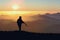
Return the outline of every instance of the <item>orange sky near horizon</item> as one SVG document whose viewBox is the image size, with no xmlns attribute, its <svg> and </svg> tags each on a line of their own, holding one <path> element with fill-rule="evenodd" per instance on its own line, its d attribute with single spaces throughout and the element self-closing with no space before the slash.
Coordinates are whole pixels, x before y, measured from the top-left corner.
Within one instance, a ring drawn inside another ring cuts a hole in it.
<svg viewBox="0 0 60 40">
<path fill-rule="evenodd" d="M 60 12 L 60 8 L 59 3 L 60 5 L 59 0 L 0 0 L 0 11 L 41 11 L 45 12 L 43 11 L 50 12 Z M 15 9 L 17 10 L 14 10 L 13 7 L 14 5 L 18 5 L 14 7 L 16 8 Z M 16 9 L 18 6 L 20 8 Z"/>
</svg>

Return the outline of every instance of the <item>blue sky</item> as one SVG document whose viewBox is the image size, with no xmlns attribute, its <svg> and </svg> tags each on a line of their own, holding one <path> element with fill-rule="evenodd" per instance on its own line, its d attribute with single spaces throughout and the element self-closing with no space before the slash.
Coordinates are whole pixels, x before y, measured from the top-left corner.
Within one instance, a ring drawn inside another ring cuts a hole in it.
<svg viewBox="0 0 60 40">
<path fill-rule="evenodd" d="M 31 4 L 33 9 L 34 7 L 40 9 L 38 8 L 42 9 L 40 8 L 45 9 L 49 9 L 47 10 L 51 9 L 50 10 L 53 8 L 59 9 L 60 7 L 60 0 L 26 0 L 25 3 L 28 7 L 31 7 Z"/>
</svg>

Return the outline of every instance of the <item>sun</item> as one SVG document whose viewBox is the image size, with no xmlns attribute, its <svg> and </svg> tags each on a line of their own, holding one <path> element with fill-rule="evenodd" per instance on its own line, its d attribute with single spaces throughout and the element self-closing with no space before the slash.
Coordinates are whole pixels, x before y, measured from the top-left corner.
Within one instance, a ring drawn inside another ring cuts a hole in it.
<svg viewBox="0 0 60 40">
<path fill-rule="evenodd" d="M 18 10 L 19 8 L 19 6 L 17 5 L 13 5 L 12 8 L 14 10 Z"/>
</svg>

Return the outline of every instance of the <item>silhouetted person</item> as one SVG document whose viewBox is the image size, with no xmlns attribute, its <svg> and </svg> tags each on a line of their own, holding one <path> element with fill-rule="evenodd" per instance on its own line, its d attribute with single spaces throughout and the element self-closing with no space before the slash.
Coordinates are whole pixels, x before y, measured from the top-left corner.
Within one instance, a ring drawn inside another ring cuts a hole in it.
<svg viewBox="0 0 60 40">
<path fill-rule="evenodd" d="M 17 22 L 19 29 L 20 32 L 21 30 L 22 23 L 24 23 L 26 25 L 24 21 L 23 21 L 21 16 L 19 16 L 19 20 L 18 18 Z"/>
</svg>

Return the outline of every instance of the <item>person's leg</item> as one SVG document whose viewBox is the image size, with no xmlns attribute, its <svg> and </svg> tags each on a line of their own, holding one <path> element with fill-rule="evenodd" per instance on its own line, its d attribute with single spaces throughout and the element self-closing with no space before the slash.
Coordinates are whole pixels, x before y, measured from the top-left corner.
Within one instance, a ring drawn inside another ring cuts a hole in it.
<svg viewBox="0 0 60 40">
<path fill-rule="evenodd" d="M 21 27 L 19 27 L 19 31 L 21 31 Z"/>
<path fill-rule="evenodd" d="M 19 25 L 19 31 L 21 31 L 21 25 Z"/>
</svg>

